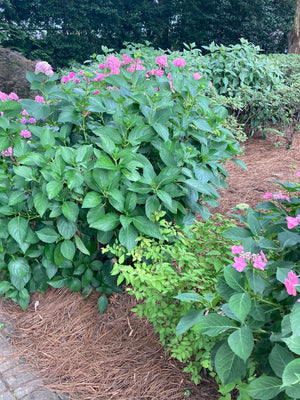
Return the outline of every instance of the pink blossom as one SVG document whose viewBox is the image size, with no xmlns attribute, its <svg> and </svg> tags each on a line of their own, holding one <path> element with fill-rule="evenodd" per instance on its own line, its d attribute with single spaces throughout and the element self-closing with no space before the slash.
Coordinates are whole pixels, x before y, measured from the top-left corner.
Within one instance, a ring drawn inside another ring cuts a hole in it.
<svg viewBox="0 0 300 400">
<path fill-rule="evenodd" d="M 300 176 L 300 171 L 299 171 L 295 174 L 298 176 Z"/>
<path fill-rule="evenodd" d="M 8 97 L 9 96 L 5 93 L 0 91 L 0 98 L 2 102 L 6 102 L 5 101 Z"/>
<path fill-rule="evenodd" d="M 269 192 L 266 192 L 264 196 L 263 197 L 264 199 L 268 199 L 273 197 L 273 193 Z"/>
<path fill-rule="evenodd" d="M 237 271 L 242 272 L 243 270 L 247 265 L 247 263 L 243 257 L 234 257 L 234 262 L 233 267 L 237 269 Z"/>
<path fill-rule="evenodd" d="M 97 91 L 93 92 L 93 95 L 96 95 L 100 93 L 99 90 L 95 90 Z"/>
<path fill-rule="evenodd" d="M 22 115 L 29 116 L 29 114 L 24 108 L 21 113 Z"/>
<path fill-rule="evenodd" d="M 145 67 L 143 65 L 137 64 L 132 64 L 131 66 L 127 68 L 127 72 L 128 71 L 132 73 L 138 70 L 145 70 Z"/>
<path fill-rule="evenodd" d="M 193 78 L 196 80 L 198 80 L 202 78 L 202 77 L 197 71 L 195 74 L 194 72 Z"/>
<path fill-rule="evenodd" d="M 105 64 L 106 67 L 111 70 L 118 69 L 121 67 L 121 62 L 115 56 L 111 55 L 106 59 Z"/>
<path fill-rule="evenodd" d="M 37 96 L 39 95 L 35 96 L 35 100 L 36 102 L 45 103 L 45 101 L 43 97 L 41 96 Z"/>
<path fill-rule="evenodd" d="M 61 82 L 63 83 L 67 83 L 70 79 L 68 76 L 64 76 L 61 78 Z"/>
<path fill-rule="evenodd" d="M 35 68 L 35 74 L 41 73 L 45 74 L 45 75 L 50 77 L 54 74 L 51 66 L 48 62 L 44 61 L 40 61 L 42 62 L 37 62 Z"/>
<path fill-rule="evenodd" d="M 18 95 L 16 93 L 12 92 L 8 95 L 8 99 L 13 100 L 14 100 L 18 101 L 19 99 Z"/>
<path fill-rule="evenodd" d="M 119 75 L 120 73 L 120 68 L 112 68 L 110 71 L 110 75 Z"/>
<path fill-rule="evenodd" d="M 164 75 L 164 71 L 162 69 L 158 69 L 155 71 L 155 75 L 159 76 L 160 77 Z"/>
<path fill-rule="evenodd" d="M 173 61 L 173 65 L 179 67 L 184 67 L 186 64 L 185 60 L 182 58 L 177 58 Z"/>
<path fill-rule="evenodd" d="M 280 193 L 275 193 L 274 195 L 273 193 L 273 198 L 279 200 L 285 200 L 289 202 L 290 200 L 289 196 L 284 195 Z"/>
<path fill-rule="evenodd" d="M 299 221 L 298 218 L 294 218 L 289 216 L 286 217 L 287 221 L 287 225 L 288 229 L 292 229 L 296 226 L 299 225 Z"/>
<path fill-rule="evenodd" d="M 123 60 L 122 65 L 125 65 L 130 64 L 134 62 L 134 60 L 129 57 L 125 52 L 123 55 Z"/>
<path fill-rule="evenodd" d="M 284 284 L 289 295 L 291 295 L 296 296 L 297 294 L 296 290 L 294 286 L 291 281 L 290 281 L 287 279 L 285 279 L 285 283 Z"/>
<path fill-rule="evenodd" d="M 264 270 L 265 266 L 266 266 L 266 262 L 263 261 L 261 256 L 258 255 L 254 258 L 253 265 L 254 268 Z"/>
<path fill-rule="evenodd" d="M 76 73 L 74 72 L 70 72 L 68 75 L 70 79 L 74 79 L 76 77 Z"/>
<path fill-rule="evenodd" d="M 80 83 L 80 79 L 76 77 L 76 78 L 73 79 L 73 82 L 76 84 Z M 84 78 L 85 80 L 87 79 L 85 78 Z"/>
<path fill-rule="evenodd" d="M 231 248 L 232 254 L 238 254 L 242 253 L 244 249 L 243 246 L 232 246 L 232 250 Z"/>
<path fill-rule="evenodd" d="M 161 56 L 156 57 L 156 62 L 159 66 L 161 70 L 162 65 L 163 66 L 168 67 L 167 59 L 165 55 Z"/>
<path fill-rule="evenodd" d="M 11 156 L 13 155 L 13 151 L 12 147 L 7 147 L 9 148 L 5 151 L 2 151 L 1 153 L 6 156 Z"/>
<path fill-rule="evenodd" d="M 105 64 L 100 64 L 99 67 L 99 69 L 105 69 L 105 67 L 106 69 Z"/>
<path fill-rule="evenodd" d="M 263 261 L 267 263 L 267 259 L 265 255 L 262 250 L 261 250 L 260 254 L 262 259 L 263 259 Z"/>
<path fill-rule="evenodd" d="M 28 123 L 32 124 L 36 123 L 36 119 L 32 117 L 28 119 Z"/>
<path fill-rule="evenodd" d="M 297 285 L 298 285 L 298 278 L 296 274 L 291 270 L 292 271 L 289 271 L 288 275 L 289 281 L 292 283 L 290 284 Z"/>
<path fill-rule="evenodd" d="M 212 82 L 209 82 L 208 86 L 212 87 L 213 83 L 212 85 Z"/>
<path fill-rule="evenodd" d="M 30 138 L 31 136 L 31 132 L 29 130 L 25 129 L 26 130 L 21 130 L 20 135 L 24 137 L 25 138 Z"/>
</svg>

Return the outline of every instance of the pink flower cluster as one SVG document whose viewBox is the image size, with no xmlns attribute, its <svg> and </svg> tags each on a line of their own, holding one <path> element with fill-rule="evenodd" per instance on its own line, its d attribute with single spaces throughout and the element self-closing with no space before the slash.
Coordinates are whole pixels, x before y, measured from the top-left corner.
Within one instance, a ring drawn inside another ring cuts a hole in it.
<svg viewBox="0 0 300 400">
<path fill-rule="evenodd" d="M 288 275 L 288 279 L 285 279 L 285 283 L 284 284 L 289 295 L 295 296 L 297 295 L 296 286 L 299 286 L 299 282 L 298 277 L 293 271 L 289 271 Z M 300 302 L 300 298 L 296 301 Z"/>
<path fill-rule="evenodd" d="M 5 151 L 2 151 L 1 153 L 6 156 L 11 156 L 13 155 L 13 151 L 12 147 L 7 147 L 9 148 Z"/>
<path fill-rule="evenodd" d="M 5 93 L 0 91 L 0 98 L 2 102 L 5 102 L 6 99 L 12 100 L 19 101 L 21 100 L 16 93 L 12 92 L 9 95 Z"/>
<path fill-rule="evenodd" d="M 276 193 L 266 192 L 264 196 L 263 197 L 264 199 L 268 199 L 272 198 L 276 200 L 285 200 L 289 202 L 290 202 L 290 200 L 289 196 L 284 195 L 280 193 Z"/>
<path fill-rule="evenodd" d="M 62 83 L 65 83 L 69 81 L 73 81 L 76 84 L 80 82 L 80 80 L 77 76 L 75 72 L 70 72 L 67 76 L 63 76 L 61 80 Z"/>
<path fill-rule="evenodd" d="M 247 265 L 247 262 L 251 261 L 253 262 L 253 266 L 254 268 L 264 270 L 265 267 L 267 262 L 267 259 L 262 250 L 259 254 L 252 254 L 249 252 L 244 252 L 244 250 L 243 246 L 232 246 L 231 252 L 235 255 L 235 254 L 239 255 L 238 257 L 234 257 L 234 262 L 233 267 L 238 270 L 236 271 L 242 272 Z"/>
<path fill-rule="evenodd" d="M 173 65 L 179 67 L 184 67 L 186 64 L 185 60 L 182 58 L 177 58 L 173 61 Z"/>
<path fill-rule="evenodd" d="M 35 74 L 42 73 L 49 77 L 53 76 L 54 73 L 51 66 L 48 62 L 44 61 L 39 61 L 41 62 L 37 62 L 35 68 Z"/>
<path fill-rule="evenodd" d="M 29 130 L 25 129 L 26 130 L 21 130 L 20 135 L 24 137 L 25 138 L 30 138 L 31 136 L 31 132 Z"/>
<path fill-rule="evenodd" d="M 287 216 L 286 218 L 287 222 L 287 225 L 288 229 L 292 229 L 296 226 L 299 225 L 300 219 L 300 215 L 296 215 L 298 216 L 294 218 L 294 217 Z"/>
</svg>

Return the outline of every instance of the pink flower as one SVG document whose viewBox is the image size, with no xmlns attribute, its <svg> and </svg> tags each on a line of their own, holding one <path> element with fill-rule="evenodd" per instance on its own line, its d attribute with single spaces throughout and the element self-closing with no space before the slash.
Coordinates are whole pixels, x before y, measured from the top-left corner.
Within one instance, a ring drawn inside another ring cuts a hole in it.
<svg viewBox="0 0 300 400">
<path fill-rule="evenodd" d="M 232 246 L 232 250 L 231 248 L 232 254 L 238 254 L 242 253 L 244 249 L 243 246 Z"/>
<path fill-rule="evenodd" d="M 22 115 L 29 116 L 29 114 L 24 108 L 21 113 Z"/>
<path fill-rule="evenodd" d="M 19 99 L 18 95 L 16 93 L 12 92 L 11 92 L 8 97 L 8 99 L 13 100 L 14 100 L 18 101 Z"/>
<path fill-rule="evenodd" d="M 290 200 L 289 196 L 284 195 L 280 193 L 275 193 L 274 195 L 273 193 L 273 198 L 279 200 L 285 200 L 289 202 Z"/>
<path fill-rule="evenodd" d="M 50 77 L 54 74 L 51 66 L 48 62 L 44 61 L 40 61 L 42 62 L 37 62 L 35 68 L 35 74 L 41 73 L 45 74 L 45 75 Z"/>
<path fill-rule="evenodd" d="M 267 259 L 265 255 L 262 250 L 261 250 L 260 254 L 262 259 L 263 259 L 263 261 L 267 263 Z"/>
<path fill-rule="evenodd" d="M 5 93 L 0 91 L 0 98 L 2 102 L 6 102 L 5 101 L 8 97 L 9 96 Z"/>
<path fill-rule="evenodd" d="M 202 77 L 197 71 L 195 74 L 194 72 L 193 78 L 196 80 L 198 80 L 202 78 Z"/>
<path fill-rule="evenodd" d="M 9 148 L 5 151 L 2 151 L 1 153 L 6 156 L 11 156 L 13 155 L 13 151 L 12 147 L 7 147 Z"/>
<path fill-rule="evenodd" d="M 292 229 L 296 226 L 299 225 L 299 221 L 297 217 L 295 218 L 289 216 L 285 218 L 287 219 L 287 225 L 288 229 Z"/>
<path fill-rule="evenodd" d="M 160 68 L 160 69 L 155 70 L 155 75 L 159 76 L 160 77 L 164 75 L 164 71 Z"/>
<path fill-rule="evenodd" d="M 296 290 L 293 284 L 287 279 L 285 279 L 285 283 L 284 283 L 288 294 L 291 295 L 296 296 L 297 294 Z"/>
<path fill-rule="evenodd" d="M 119 75 L 120 73 L 120 69 L 118 68 L 112 68 L 110 71 L 110 75 Z"/>
<path fill-rule="evenodd" d="M 121 63 L 115 56 L 111 55 L 106 59 L 105 64 L 106 67 L 111 70 L 119 69 L 121 67 Z"/>
<path fill-rule="evenodd" d="M 36 122 L 36 119 L 32 117 L 28 119 L 28 123 L 33 124 Z"/>
<path fill-rule="evenodd" d="M 105 67 L 106 69 L 105 64 L 100 64 L 99 67 L 99 69 L 105 69 Z"/>
<path fill-rule="evenodd" d="M 68 76 L 64 76 L 61 78 L 61 82 L 64 83 L 68 82 L 70 79 Z"/>
<path fill-rule="evenodd" d="M 179 67 L 184 67 L 186 64 L 185 60 L 181 58 L 177 58 L 173 61 L 173 65 Z"/>
<path fill-rule="evenodd" d="M 25 129 L 26 130 L 21 130 L 20 135 L 24 137 L 25 138 L 30 138 L 31 136 L 31 132 L 29 130 Z"/>
<path fill-rule="evenodd" d="M 96 95 L 100 93 L 99 90 L 95 90 L 97 91 L 93 92 L 93 95 Z"/>
<path fill-rule="evenodd" d="M 266 192 L 264 196 L 263 197 L 264 199 L 268 199 L 273 197 L 273 193 L 269 192 Z"/>
<path fill-rule="evenodd" d="M 259 255 L 254 258 L 253 267 L 259 269 L 264 270 L 265 266 L 266 266 L 266 262 L 263 261 L 261 255 L 260 257 Z"/>
<path fill-rule="evenodd" d="M 134 60 L 129 57 L 125 52 L 123 55 L 123 60 L 122 65 L 125 65 L 130 64 L 134 62 Z"/>
<path fill-rule="evenodd" d="M 247 265 L 247 263 L 243 257 L 234 257 L 234 262 L 233 267 L 237 269 L 237 271 L 242 272 L 243 270 Z"/>
<path fill-rule="evenodd" d="M 45 101 L 43 97 L 41 96 L 37 96 L 39 95 L 35 96 L 35 101 L 38 102 L 45 103 Z"/>
<path fill-rule="evenodd" d="M 290 284 L 297 285 L 298 285 L 298 278 L 296 274 L 291 270 L 292 271 L 289 271 L 288 275 L 289 281 L 292 283 Z"/>
<path fill-rule="evenodd" d="M 156 57 L 156 62 L 159 66 L 161 70 L 162 65 L 163 66 L 168 67 L 167 59 L 166 56 L 162 55 L 164 56 L 160 56 Z"/>
<path fill-rule="evenodd" d="M 300 176 L 300 171 L 299 171 L 295 174 L 298 176 Z"/>
<path fill-rule="evenodd" d="M 209 82 L 208 86 L 212 87 L 213 83 L 212 85 L 212 82 Z"/>
</svg>

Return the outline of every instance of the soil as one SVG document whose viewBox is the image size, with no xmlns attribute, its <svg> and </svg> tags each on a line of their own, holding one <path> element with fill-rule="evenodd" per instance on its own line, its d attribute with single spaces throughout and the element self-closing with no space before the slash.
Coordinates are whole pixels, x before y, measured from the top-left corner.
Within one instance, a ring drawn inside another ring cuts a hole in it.
<svg viewBox="0 0 300 400">
<path fill-rule="evenodd" d="M 215 381 L 204 372 L 201 383 L 196 386 L 190 380 L 188 375 L 182 372 L 184 366 L 166 354 L 155 333 L 151 324 L 145 319 L 139 319 L 137 315 L 131 312 L 135 302 L 128 294 L 114 295 L 110 298 L 110 304 L 107 311 L 101 316 L 97 308 L 97 294 L 88 300 L 83 300 L 80 294 L 71 292 L 66 289 L 51 289 L 44 294 L 35 293 L 26 312 L 22 312 L 18 306 L 6 300 L 0 304 L 0 310 L 5 313 L 14 324 L 9 334 L 17 355 L 22 356 L 38 370 L 49 388 L 70 394 L 73 400 L 184 400 L 189 390 L 189 400 L 213 400 L 219 397 Z M 285 145 L 277 146 L 275 137 L 264 139 L 258 133 L 244 144 L 244 155 L 240 157 L 248 167 L 247 171 L 237 167 L 232 161 L 225 166 L 229 174 L 228 182 L 229 188 L 220 192 L 222 198 L 219 207 L 210 211 L 227 215 L 237 203 L 246 203 L 253 207 L 262 201 L 265 192 L 281 192 L 281 188 L 275 183 L 274 179 L 282 181 L 300 181 L 295 172 L 300 171 L 300 136 L 297 132 L 290 150 Z"/>
</svg>

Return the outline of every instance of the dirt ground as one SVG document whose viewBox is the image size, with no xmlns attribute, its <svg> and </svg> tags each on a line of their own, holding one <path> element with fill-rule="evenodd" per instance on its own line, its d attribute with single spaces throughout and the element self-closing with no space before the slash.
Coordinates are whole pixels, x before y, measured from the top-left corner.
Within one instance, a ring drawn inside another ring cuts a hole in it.
<svg viewBox="0 0 300 400">
<path fill-rule="evenodd" d="M 17 354 L 25 357 L 27 361 L 37 368 L 49 387 L 70 394 L 74 400 L 183 400 L 187 398 L 194 400 L 214 400 L 218 398 L 217 388 L 213 380 L 204 374 L 201 382 L 197 387 L 190 381 L 188 375 L 182 372 L 183 365 L 166 355 L 150 323 L 146 319 L 141 320 L 130 311 L 135 301 L 126 294 L 112 296 L 107 312 L 100 316 L 97 307 L 97 297 L 93 296 L 88 300 L 83 300 L 80 294 L 72 293 L 66 289 L 50 289 L 44 294 L 35 293 L 26 312 L 22 312 L 17 305 L 2 300 L 0 311 L 5 313 L 13 321 L 10 336 Z M 293 146 L 289 150 L 284 146 L 275 146 L 276 139 L 271 137 L 264 139 L 259 135 L 249 139 L 244 146 L 244 156 L 240 157 L 248 167 L 248 171 L 238 168 L 231 162 L 227 164 L 229 188 L 221 192 L 220 206 L 211 211 L 225 215 L 238 203 L 247 203 L 253 207 L 262 200 L 265 192 L 281 192 L 280 187 L 272 180 L 289 181 L 300 181 L 295 172 L 300 171 L 300 132 L 294 137 Z M 187 390 L 191 392 L 189 398 L 184 394 Z"/>
</svg>

